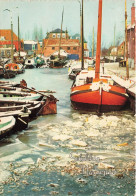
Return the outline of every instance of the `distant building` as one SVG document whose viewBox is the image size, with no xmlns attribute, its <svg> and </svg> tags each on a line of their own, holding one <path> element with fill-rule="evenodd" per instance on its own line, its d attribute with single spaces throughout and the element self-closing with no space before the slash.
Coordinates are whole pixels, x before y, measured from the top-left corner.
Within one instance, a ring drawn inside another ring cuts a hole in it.
<svg viewBox="0 0 136 196">
<path fill-rule="evenodd" d="M 136 69 L 136 24 L 135 9 L 134 4 L 132 4 L 131 11 L 131 24 L 128 25 L 127 30 L 128 47 L 128 62 L 130 67 L 135 67 Z"/>
<path fill-rule="evenodd" d="M 52 31 L 49 33 L 47 33 L 47 37 L 45 38 L 54 39 L 59 39 L 61 34 L 61 29 L 57 28 L 59 29 L 56 29 Z M 68 31 L 67 30 L 65 31 L 62 30 L 62 39 L 69 39 Z"/>
<path fill-rule="evenodd" d="M 125 47 L 125 42 L 123 41 L 118 47 L 118 52 L 117 52 L 119 57 L 124 57 Z"/>
<path fill-rule="evenodd" d="M 29 50 L 33 51 L 37 49 L 37 42 L 36 42 L 32 40 L 25 40 L 24 43 L 24 50 L 27 51 L 31 51 Z"/>
<path fill-rule="evenodd" d="M 59 46 L 60 42 L 61 31 L 60 29 L 56 29 L 49 33 L 47 33 L 47 35 L 45 39 L 43 41 L 43 52 L 44 56 L 49 56 L 53 54 L 54 52 L 59 50 Z M 81 57 L 81 47 L 80 40 L 78 39 L 70 39 L 70 35 L 69 37 L 68 32 L 66 29 L 66 31 L 62 31 L 62 34 L 61 43 L 60 47 L 69 54 L 71 54 L 76 56 L 78 55 L 80 59 Z M 87 48 L 87 42 L 83 44 L 85 44 L 85 49 L 84 51 L 85 57 L 88 56 L 89 56 L 89 50 Z"/>
<path fill-rule="evenodd" d="M 25 40 L 24 43 L 24 51 L 27 52 L 28 55 L 32 55 L 33 54 L 37 52 L 35 52 L 37 49 L 37 42 L 36 42 L 32 40 Z"/>
<path fill-rule="evenodd" d="M 0 30 L 0 56 L 3 57 L 3 56 L 8 57 L 11 55 L 11 31 L 9 28 L 8 30 L 2 29 L 4 30 Z M 18 51 L 19 47 L 21 51 L 23 48 L 23 42 L 21 39 L 18 43 L 18 38 L 16 34 L 13 31 L 13 47 L 14 51 Z"/>
</svg>

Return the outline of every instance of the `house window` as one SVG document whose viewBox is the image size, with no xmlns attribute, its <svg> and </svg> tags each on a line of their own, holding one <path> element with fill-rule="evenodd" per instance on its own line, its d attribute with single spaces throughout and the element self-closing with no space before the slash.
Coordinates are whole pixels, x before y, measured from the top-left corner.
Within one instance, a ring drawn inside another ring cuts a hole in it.
<svg viewBox="0 0 136 196">
<path fill-rule="evenodd" d="M 52 47 L 52 50 L 55 50 L 55 47 Z"/>
<path fill-rule="evenodd" d="M 52 37 L 55 38 L 56 38 L 56 34 L 53 34 Z"/>
<path fill-rule="evenodd" d="M 60 34 L 57 34 L 57 38 L 60 38 Z"/>
<path fill-rule="evenodd" d="M 67 47 L 67 50 L 70 50 L 70 47 Z"/>
<path fill-rule="evenodd" d="M 65 34 L 62 34 L 62 38 L 65 38 Z"/>
<path fill-rule="evenodd" d="M 73 47 L 73 50 L 77 50 L 77 47 Z"/>
</svg>

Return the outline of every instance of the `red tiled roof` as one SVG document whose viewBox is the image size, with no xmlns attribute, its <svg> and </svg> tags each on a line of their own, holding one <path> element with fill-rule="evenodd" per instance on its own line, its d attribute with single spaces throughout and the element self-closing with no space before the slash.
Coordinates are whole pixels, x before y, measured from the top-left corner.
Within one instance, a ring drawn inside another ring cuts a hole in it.
<svg viewBox="0 0 136 196">
<path fill-rule="evenodd" d="M 10 41 L 11 39 L 11 30 L 9 29 L 7 30 L 3 29 L 5 30 L 0 30 L 0 38 L 2 36 L 6 39 L 4 40 Z M 13 41 L 17 41 L 18 39 L 17 35 L 13 32 Z"/>
<path fill-rule="evenodd" d="M 80 42 L 79 44 L 79 40 L 75 39 L 62 39 L 61 42 L 61 46 L 79 46 Z M 44 39 L 44 46 L 59 46 L 59 41 L 61 40 L 57 39 Z"/>
</svg>

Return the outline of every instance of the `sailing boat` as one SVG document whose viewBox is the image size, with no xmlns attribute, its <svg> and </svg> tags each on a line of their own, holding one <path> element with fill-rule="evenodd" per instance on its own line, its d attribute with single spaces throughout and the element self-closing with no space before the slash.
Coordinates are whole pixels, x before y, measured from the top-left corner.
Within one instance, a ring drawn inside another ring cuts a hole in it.
<svg viewBox="0 0 136 196">
<path fill-rule="evenodd" d="M 59 43 L 59 51 L 56 53 L 58 53 L 56 57 L 52 55 L 51 54 L 50 61 L 50 66 L 48 67 L 53 68 L 62 68 L 66 63 L 66 57 L 62 58 L 61 55 L 61 46 L 62 32 L 63 17 L 64 11 L 64 6 L 63 9 L 62 14 L 61 29 Z"/>
<path fill-rule="evenodd" d="M 113 85 L 113 82 L 109 76 L 101 77 L 100 76 L 100 63 L 101 43 L 101 36 L 102 16 L 102 0 L 99 0 L 98 19 L 97 41 L 96 62 L 95 75 L 93 78 L 92 76 L 88 77 L 88 75 L 82 79 L 82 85 L 75 83 L 73 85 L 71 89 L 71 93 L 70 95 L 72 106 L 76 109 L 85 109 L 93 111 L 104 112 L 113 111 L 122 109 L 125 104 L 127 101 L 128 97 L 124 88 Z M 82 0 L 82 2 L 83 4 L 83 0 Z"/>
</svg>

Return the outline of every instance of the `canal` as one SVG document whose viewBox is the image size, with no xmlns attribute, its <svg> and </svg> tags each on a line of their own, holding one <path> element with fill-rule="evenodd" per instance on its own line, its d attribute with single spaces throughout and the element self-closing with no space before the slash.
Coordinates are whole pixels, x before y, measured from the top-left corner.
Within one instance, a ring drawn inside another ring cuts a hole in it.
<svg viewBox="0 0 136 196">
<path fill-rule="evenodd" d="M 57 103 L 57 114 L 53 115 L 41 116 L 30 123 L 28 129 L 21 132 L 16 133 L 9 137 L 4 139 L 0 143 L 0 194 L 8 196 L 16 195 L 27 196 L 32 195 L 36 196 L 43 195 L 58 195 L 62 196 L 69 195 L 90 196 L 103 195 L 114 195 L 112 196 L 124 195 L 133 196 L 135 191 L 134 168 L 134 157 L 135 145 L 134 141 L 135 131 L 135 121 L 133 112 L 128 109 L 124 111 L 106 113 L 99 116 L 95 113 L 81 111 L 79 112 L 72 109 L 70 103 L 70 89 L 72 82 L 67 75 L 68 71 L 67 68 L 57 69 L 47 69 L 38 69 L 26 70 L 24 74 L 19 75 L 10 81 L 20 82 L 23 79 L 25 79 L 29 88 L 33 87 L 39 90 L 49 90 L 56 91 L 55 96 L 59 100 Z"/>
</svg>

